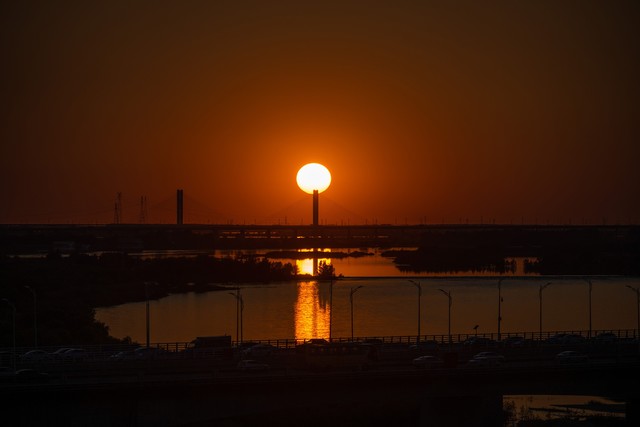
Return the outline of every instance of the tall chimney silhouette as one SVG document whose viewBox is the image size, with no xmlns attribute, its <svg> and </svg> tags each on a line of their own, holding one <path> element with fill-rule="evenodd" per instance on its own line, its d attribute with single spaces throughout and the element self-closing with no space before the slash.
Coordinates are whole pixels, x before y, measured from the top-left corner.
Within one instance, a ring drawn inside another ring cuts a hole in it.
<svg viewBox="0 0 640 427">
<path fill-rule="evenodd" d="M 318 190 L 313 190 L 313 225 L 318 227 L 319 223 L 319 194 Z"/>
<path fill-rule="evenodd" d="M 177 193 L 177 224 L 182 226 L 183 222 L 183 190 L 178 188 Z"/>
</svg>

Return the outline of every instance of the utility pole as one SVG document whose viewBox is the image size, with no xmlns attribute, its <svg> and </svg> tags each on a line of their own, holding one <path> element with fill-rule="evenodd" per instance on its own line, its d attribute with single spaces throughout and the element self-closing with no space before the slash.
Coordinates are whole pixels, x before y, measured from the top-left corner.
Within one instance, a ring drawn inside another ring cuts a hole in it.
<svg viewBox="0 0 640 427">
<path fill-rule="evenodd" d="M 240 293 L 240 288 L 237 288 L 236 293 L 228 293 L 236 299 L 236 340 L 239 346 L 243 343 L 243 318 L 244 302 L 242 297 Z"/>
<path fill-rule="evenodd" d="M 629 285 L 625 286 L 630 289 L 634 292 L 636 293 L 637 301 L 637 326 L 636 333 L 639 337 L 640 335 L 640 287 L 635 287 L 635 288 Z"/>
<path fill-rule="evenodd" d="M 355 292 L 359 289 L 363 287 L 364 286 L 358 286 L 354 288 L 352 287 L 350 291 L 350 305 L 351 325 L 351 339 L 353 342 L 354 338 L 354 332 L 353 303 L 353 296 Z"/>
<path fill-rule="evenodd" d="M 589 327 L 588 338 L 591 339 L 592 337 L 592 282 L 590 279 L 586 279 L 587 282 L 589 286 L 589 296 L 588 300 L 589 304 Z"/>
<path fill-rule="evenodd" d="M 16 327 L 15 323 L 16 315 L 16 307 L 12 302 L 5 298 L 1 300 L 10 306 L 12 310 L 12 360 L 13 370 L 15 373 L 16 369 Z"/>
<path fill-rule="evenodd" d="M 542 294 L 544 289 L 548 287 L 551 283 L 552 282 L 549 282 L 544 285 L 540 285 L 539 292 L 539 339 L 542 340 Z"/>
<path fill-rule="evenodd" d="M 333 285 L 334 281 L 333 276 L 330 280 L 330 287 L 329 316 L 329 342 L 331 342 L 332 338 L 332 319 L 333 307 L 332 303 L 333 293 Z"/>
<path fill-rule="evenodd" d="M 448 297 L 448 333 L 449 345 L 450 349 L 452 346 L 451 325 L 451 314 L 452 300 L 452 296 L 450 291 L 446 291 L 442 289 L 437 289 L 441 292 Z"/>
<path fill-rule="evenodd" d="M 421 334 L 421 300 L 422 290 L 421 285 L 420 283 L 413 280 L 409 280 L 410 284 L 411 283 L 417 288 L 418 292 L 418 304 L 417 308 L 418 308 L 417 314 L 418 312 L 417 325 L 417 338 L 416 343 L 419 347 L 420 338 Z"/>
<path fill-rule="evenodd" d="M 25 284 L 25 288 L 29 290 L 32 293 L 34 306 L 34 347 L 36 348 L 38 347 L 38 343 L 37 322 L 37 295 L 35 290 L 29 286 Z"/>
<path fill-rule="evenodd" d="M 502 321 L 501 312 L 501 306 L 502 302 L 501 291 L 501 284 L 504 279 L 502 278 L 498 280 L 498 316 L 497 320 L 498 330 L 497 328 L 498 341 L 501 341 L 501 319 Z"/>
<path fill-rule="evenodd" d="M 144 282 L 145 287 L 146 309 L 146 347 L 149 348 L 150 346 L 150 303 L 149 301 L 148 282 Z"/>
</svg>

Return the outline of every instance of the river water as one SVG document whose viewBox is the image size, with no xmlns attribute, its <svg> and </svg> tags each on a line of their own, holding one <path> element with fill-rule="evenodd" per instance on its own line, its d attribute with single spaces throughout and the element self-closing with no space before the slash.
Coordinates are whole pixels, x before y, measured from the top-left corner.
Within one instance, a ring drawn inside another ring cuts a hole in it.
<svg viewBox="0 0 640 427">
<path fill-rule="evenodd" d="M 449 306 L 447 297 L 441 290 L 451 293 L 451 334 L 466 334 L 481 333 L 495 333 L 497 329 L 498 305 L 498 279 L 502 278 L 501 287 L 502 332 L 538 332 L 540 319 L 540 287 L 551 282 L 542 292 L 542 314 L 543 330 L 589 330 L 589 278 L 592 283 L 591 317 L 593 330 L 635 329 L 637 324 L 636 296 L 627 286 L 638 287 L 640 279 L 626 277 L 528 276 L 523 274 L 520 259 L 515 274 L 498 276 L 487 273 L 460 273 L 448 275 L 412 275 L 400 273 L 391 260 L 370 249 L 375 255 L 357 258 L 327 259 L 344 278 L 333 283 L 310 280 L 267 284 L 240 284 L 243 305 L 241 329 L 237 321 L 238 306 L 232 290 L 172 295 L 150 302 L 150 338 L 152 342 L 187 342 L 198 336 L 229 334 L 235 339 L 241 330 L 243 340 L 329 337 L 330 323 L 332 337 L 351 337 L 351 324 L 354 336 L 415 336 L 418 328 L 418 303 L 420 303 L 420 331 L 422 335 L 444 335 L 448 333 Z M 146 340 L 146 302 L 137 302 L 96 309 L 96 318 L 109 326 L 111 335 L 120 338 L 127 336 L 140 343 Z M 312 271 L 313 259 L 281 261 L 296 262 L 301 273 Z M 411 280 L 422 286 L 422 296 L 418 299 L 418 290 Z"/>
</svg>

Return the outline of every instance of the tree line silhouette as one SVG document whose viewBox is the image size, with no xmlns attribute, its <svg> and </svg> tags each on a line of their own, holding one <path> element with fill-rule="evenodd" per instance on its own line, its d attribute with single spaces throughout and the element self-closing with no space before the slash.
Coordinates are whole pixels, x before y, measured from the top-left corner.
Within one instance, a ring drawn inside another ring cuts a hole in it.
<svg viewBox="0 0 640 427">
<path fill-rule="evenodd" d="M 392 257 L 400 270 L 406 272 L 441 272 L 487 271 L 502 274 L 515 272 L 515 264 L 512 259 L 518 257 L 528 259 L 524 266 L 525 272 L 546 275 L 640 275 L 640 229 L 635 228 L 623 234 L 617 234 L 614 229 L 606 233 L 596 228 L 571 229 L 549 228 L 540 230 L 495 229 L 469 231 L 465 230 L 440 232 L 434 231 L 423 235 L 417 250 L 396 250 L 383 252 L 383 256 Z"/>
<path fill-rule="evenodd" d="M 0 259 L 0 298 L 5 298 L 16 306 L 16 342 L 18 346 L 33 344 L 34 310 L 33 294 L 26 287 L 32 288 L 37 297 L 37 318 L 38 340 L 40 345 L 79 344 L 107 344 L 119 341 L 109 336 L 108 327 L 94 319 L 95 307 L 108 306 L 144 300 L 148 297 L 152 299 L 161 298 L 171 293 L 196 292 L 224 289 L 223 284 L 238 282 L 266 282 L 291 280 L 296 277 L 296 267 L 289 263 L 271 262 L 265 259 L 260 260 L 252 257 L 218 258 L 207 256 L 141 259 L 122 253 L 107 253 L 100 255 L 90 255 L 78 254 L 67 257 L 51 254 L 45 258 L 4 257 Z M 7 303 L 0 305 L 0 347 L 11 347 L 12 331 L 12 309 Z"/>
</svg>

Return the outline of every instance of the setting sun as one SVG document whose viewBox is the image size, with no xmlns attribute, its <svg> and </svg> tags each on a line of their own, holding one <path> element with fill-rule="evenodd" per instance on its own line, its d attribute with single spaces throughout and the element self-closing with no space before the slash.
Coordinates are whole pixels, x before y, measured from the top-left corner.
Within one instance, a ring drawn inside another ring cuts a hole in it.
<svg viewBox="0 0 640 427">
<path fill-rule="evenodd" d="M 323 165 L 316 163 L 310 163 L 305 165 L 298 171 L 296 179 L 299 187 L 308 194 L 313 194 L 314 190 L 318 190 L 319 193 L 325 191 L 329 186 L 331 182 L 331 175 L 328 169 Z"/>
</svg>

